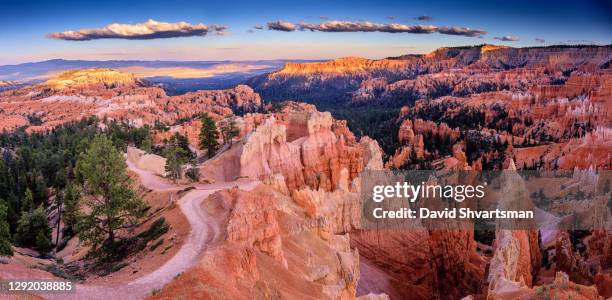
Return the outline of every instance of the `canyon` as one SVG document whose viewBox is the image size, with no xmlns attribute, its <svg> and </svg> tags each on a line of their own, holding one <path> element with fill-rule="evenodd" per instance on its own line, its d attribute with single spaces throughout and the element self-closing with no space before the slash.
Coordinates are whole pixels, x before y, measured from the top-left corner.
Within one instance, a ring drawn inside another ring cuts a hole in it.
<svg viewBox="0 0 612 300">
<path fill-rule="evenodd" d="M 248 83 L 266 99 L 292 99 L 309 102 L 314 102 L 332 106 L 355 102 L 397 102 L 401 105 L 422 98 L 434 98 L 442 96 L 464 96 L 470 94 L 506 90 L 525 90 L 533 86 L 566 80 L 568 75 L 562 71 L 573 70 L 597 71 L 607 69 L 612 58 L 610 46 L 577 47 L 551 46 L 547 47 L 515 48 L 483 44 L 478 46 L 441 48 L 424 55 L 407 55 L 377 60 L 349 57 L 323 62 L 288 64 L 279 71 L 255 77 Z"/>
<path fill-rule="evenodd" d="M 604 192 L 612 164 L 612 110 L 612 46 L 510 48 L 501 46 L 483 45 L 468 47 L 442 48 L 426 55 L 408 55 L 378 60 L 343 58 L 325 62 L 287 63 L 281 70 L 254 77 L 245 84 L 224 90 L 199 90 L 169 97 L 164 89 L 128 73 L 110 69 L 71 70 L 41 83 L 0 91 L 1 129 L 5 132 L 44 133 L 85 118 L 96 117 L 103 129 L 109 121 L 123 122 L 134 128 L 150 128 L 153 143 L 160 146 L 177 132 L 186 137 L 191 149 L 199 150 L 200 114 L 207 113 L 218 123 L 230 114 L 235 114 L 239 134 L 230 141 L 225 141 L 217 154 L 196 162 L 199 178 L 193 182 L 171 182 L 164 178 L 166 158 L 129 146 L 126 156 L 130 167 L 148 173 L 157 185 L 178 190 L 191 186 L 198 190 L 219 187 L 198 196 L 191 209 L 210 216 L 212 233 L 189 266 L 150 293 L 141 289 L 137 298 L 294 299 L 518 299 L 544 298 L 601 299 L 612 296 L 612 233 L 607 228 L 589 231 L 580 237 L 570 230 L 512 230 L 496 227 L 486 242 L 474 228 L 431 229 L 424 226 L 413 229 L 362 228 L 361 178 L 366 172 L 423 170 L 456 171 L 509 170 L 569 171 L 575 176 L 562 182 L 560 195 L 547 195 L 550 199 L 573 193 L 577 186 L 593 186 L 600 194 L 596 209 L 579 200 L 555 202 L 550 211 L 537 211 L 535 197 L 529 194 L 526 180 L 512 176 L 502 177 L 503 194 L 514 199 L 512 204 L 530 208 L 559 224 L 567 212 L 574 211 L 588 219 L 593 210 L 608 211 L 610 190 Z M 396 142 L 383 145 L 377 136 L 368 136 L 352 127 L 353 120 L 338 120 L 337 111 L 362 107 L 392 109 L 393 118 L 365 124 Z M 245 179 L 256 184 L 248 190 L 238 188 Z"/>
</svg>

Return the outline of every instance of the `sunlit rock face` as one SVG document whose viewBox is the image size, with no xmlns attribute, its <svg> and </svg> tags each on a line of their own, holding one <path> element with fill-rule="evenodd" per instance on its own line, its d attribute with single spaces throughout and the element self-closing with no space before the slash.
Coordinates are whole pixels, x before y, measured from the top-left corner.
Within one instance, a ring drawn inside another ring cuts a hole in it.
<svg viewBox="0 0 612 300">
<path fill-rule="evenodd" d="M 386 149 L 389 158 L 385 167 L 399 169 L 408 167 L 416 161 L 433 161 L 444 160 L 444 168 L 459 166 L 463 162 L 449 161 L 447 156 L 456 154 L 451 149 L 453 143 L 464 143 L 465 162 L 474 169 L 500 169 L 508 157 L 514 158 L 519 169 L 536 169 L 610 168 L 609 148 L 611 141 L 609 121 L 612 117 L 610 102 L 612 98 L 610 63 L 612 59 L 612 46 L 598 46 L 511 48 L 503 46 L 483 45 L 473 47 L 441 48 L 426 55 L 409 55 L 379 60 L 349 58 L 313 63 L 289 64 L 279 71 L 253 79 L 249 84 L 266 98 L 274 99 L 295 98 L 322 106 L 335 107 L 349 105 L 381 105 L 402 108 L 396 121 L 399 132 L 399 144 L 393 149 Z M 431 121 L 438 128 L 419 132 L 418 123 L 428 125 Z M 505 150 L 500 147 L 482 147 L 478 144 L 492 145 L 496 142 L 510 144 Z M 435 146 L 450 143 L 448 147 L 440 149 Z"/>
<path fill-rule="evenodd" d="M 359 58 L 344 58 L 324 62 L 306 63 L 289 63 L 281 70 L 252 79 L 249 84 L 266 97 L 278 98 L 277 100 L 293 98 L 292 95 L 300 95 L 304 97 L 301 101 L 331 102 L 404 102 L 424 98 L 436 98 L 442 96 L 465 96 L 469 94 L 504 90 L 517 90 L 524 91 L 533 86 L 566 80 L 567 76 L 562 72 L 571 69 L 583 70 L 591 72 L 600 70 L 612 57 L 612 48 L 608 46 L 594 47 L 569 47 L 515 48 L 491 45 L 481 45 L 472 47 L 442 48 L 425 55 L 410 55 L 378 60 L 371 60 Z"/>
<path fill-rule="evenodd" d="M 612 136 L 610 126 L 610 96 L 601 96 L 611 93 L 609 85 L 612 76 L 598 71 L 593 74 L 572 74 L 564 84 L 552 85 L 536 85 L 523 92 L 502 91 L 472 94 L 464 97 L 454 97 L 446 96 L 431 100 L 418 100 L 413 106 L 404 108 L 397 119 L 399 145 L 387 163 L 388 168 L 401 168 L 420 159 L 436 160 L 455 153 L 449 147 L 461 142 L 468 163 L 476 169 L 482 168 L 483 162 L 486 168 L 503 168 L 502 164 L 494 165 L 492 161 L 502 162 L 508 158 L 514 158 L 519 169 L 533 168 L 544 169 L 610 169 L 609 149 L 612 145 Z"/>
<path fill-rule="evenodd" d="M 76 121 L 96 115 L 99 119 L 123 120 L 133 126 L 152 125 L 155 121 L 171 125 L 179 120 L 193 118 L 205 112 L 217 118 L 230 114 L 236 109 L 247 112 L 257 110 L 261 105 L 261 97 L 247 86 L 239 85 L 229 90 L 212 90 L 192 92 L 176 96 L 167 96 L 162 88 L 149 85 L 132 74 L 109 69 L 88 69 L 65 72 L 45 82 L 16 89 L 0 92 L 0 115 L 8 122 L 3 122 L 0 129 L 11 130 L 25 125 L 28 132 L 38 132 L 54 128 L 65 123 Z"/>
<path fill-rule="evenodd" d="M 360 276 L 358 251 L 351 248 L 348 234 L 338 234 L 328 231 L 320 221 L 318 212 L 313 213 L 290 197 L 278 191 L 278 185 L 263 184 L 248 192 L 236 189 L 226 190 L 215 193 L 204 202 L 204 208 L 210 215 L 220 219 L 219 229 L 221 234 L 212 242 L 214 246 L 209 249 L 196 266 L 177 277 L 152 299 L 164 299 L 168 297 L 206 298 L 230 297 L 234 299 L 272 298 L 291 299 L 355 299 L 357 284 Z M 370 299 L 386 299 L 385 295 L 372 295 Z M 331 214 L 336 215 L 342 213 L 338 211 Z"/>
<path fill-rule="evenodd" d="M 319 112 L 308 109 L 296 108 L 296 110 L 279 112 L 264 117 L 262 123 L 229 150 L 208 161 L 201 166 L 202 173 L 217 180 L 230 180 L 238 177 L 263 178 L 276 174 L 282 174 L 289 190 L 293 190 L 308 187 L 314 190 L 333 191 L 341 187 L 343 181 L 352 182 L 365 167 L 376 169 L 382 168 L 382 153 L 376 141 L 365 137 L 359 142 L 347 128 L 345 122 L 334 120 L 329 112 Z M 221 171 L 217 166 L 230 166 Z"/>
<path fill-rule="evenodd" d="M 359 176 L 363 170 L 379 170 L 383 167 L 381 150 L 377 142 L 367 137 L 357 140 L 347 128 L 345 122 L 333 119 L 329 112 L 319 112 L 310 105 L 289 102 L 275 112 L 263 114 L 248 114 L 238 119 L 241 129 L 240 138 L 233 145 L 199 166 L 203 178 L 226 181 L 247 177 L 263 182 L 256 189 L 248 192 L 234 189 L 217 192 L 205 201 L 205 208 L 210 214 L 221 218 L 220 228 L 221 236 L 216 242 L 217 247 L 207 253 L 197 267 L 181 275 L 158 295 L 179 295 L 187 297 L 214 297 L 217 290 L 238 299 L 278 297 L 288 299 L 355 299 L 360 275 L 359 251 L 351 246 L 350 234 L 360 227 L 361 211 L 359 196 Z M 388 299 L 385 294 L 375 293 L 362 299 Z M 214 266 L 222 263 L 221 269 Z"/>
<path fill-rule="evenodd" d="M 138 149 L 134 147 L 128 146 L 127 151 L 127 159 L 137 167 L 141 169 L 146 170 L 160 176 L 166 176 L 166 158 L 153 154 L 149 154 L 142 150 Z"/>
</svg>

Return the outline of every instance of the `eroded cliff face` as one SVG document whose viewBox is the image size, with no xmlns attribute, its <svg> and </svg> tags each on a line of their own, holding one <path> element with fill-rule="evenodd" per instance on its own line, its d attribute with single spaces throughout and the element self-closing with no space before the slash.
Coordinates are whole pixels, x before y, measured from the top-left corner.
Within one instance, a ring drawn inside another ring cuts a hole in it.
<svg viewBox="0 0 612 300">
<path fill-rule="evenodd" d="M 473 294 L 482 294 L 485 289 L 485 274 L 487 259 L 477 253 L 477 243 L 474 238 L 474 231 L 466 228 L 471 228 L 472 224 L 454 224 L 446 221 L 443 227 L 427 227 L 423 225 L 416 224 L 403 228 L 387 228 L 383 225 L 377 229 L 372 228 L 362 229 L 351 234 L 351 241 L 359 251 L 363 261 L 362 266 L 362 277 L 359 287 L 360 294 L 366 294 L 370 292 L 384 292 L 390 295 L 392 299 L 458 299 Z"/>
<path fill-rule="evenodd" d="M 359 294 L 364 295 L 370 293 L 388 293 L 392 299 L 458 299 L 471 294 L 478 294 L 482 292 L 486 261 L 476 253 L 476 243 L 473 237 L 473 231 L 453 229 L 449 230 L 431 230 L 414 228 L 406 230 L 363 230 L 351 234 L 351 241 L 359 251 L 362 261 L 362 277 L 359 283 Z"/>
<path fill-rule="evenodd" d="M 373 168 L 382 168 L 382 154 L 375 140 L 367 138 L 357 141 L 347 127 L 345 122 L 334 120 L 328 112 L 311 111 L 310 109 L 295 108 L 294 110 L 270 114 L 263 117 L 263 122 L 230 149 L 203 164 L 200 169 L 204 177 L 225 181 L 240 177 L 246 177 L 254 179 L 262 179 L 275 174 L 282 174 L 289 190 L 293 190 L 309 187 L 314 190 L 331 191 L 340 189 L 343 181 L 352 182 L 366 166 Z M 221 172 L 218 166 L 228 166 Z M 250 116 L 246 116 L 245 120 L 254 119 Z"/>
<path fill-rule="evenodd" d="M 382 167 L 380 149 L 374 141 L 366 139 L 359 143 L 352 141 L 351 148 L 357 155 L 346 157 L 347 162 L 336 164 L 324 159 L 324 166 L 342 166 L 337 175 L 331 167 L 320 169 L 328 174 L 327 183 L 322 184 L 322 180 L 308 184 L 308 166 L 316 166 L 322 163 L 302 164 L 301 159 L 314 157 L 307 155 L 310 148 L 319 151 L 338 151 L 330 148 L 339 146 L 339 138 L 332 131 L 333 120 L 327 114 L 308 112 L 307 116 L 299 119 L 307 121 L 305 125 L 307 135 L 294 140 L 295 144 L 287 142 L 285 125 L 279 125 L 275 119 L 269 118 L 253 132 L 244 138 L 244 143 L 226 151 L 213 160 L 222 158 L 224 166 L 234 165 L 237 169 L 235 174 L 247 174 L 264 182 L 255 189 L 248 192 L 236 189 L 221 191 L 214 194 L 205 201 L 205 209 L 210 216 L 219 216 L 221 234 L 214 247 L 205 253 L 199 265 L 177 278 L 152 298 L 161 299 L 166 297 L 251 299 L 255 298 L 312 299 L 355 299 L 360 273 L 358 250 L 351 246 L 349 233 L 359 226 L 360 217 L 357 180 L 350 175 L 349 169 L 352 164 L 359 170 Z M 289 157 L 281 157 L 290 154 L 295 155 L 292 168 L 275 162 L 286 162 Z M 370 295 L 363 299 L 386 299 L 385 295 Z M 290 114 L 286 120 L 296 120 Z M 305 143 L 313 148 L 303 147 Z"/>
<path fill-rule="evenodd" d="M 206 252 L 198 265 L 177 278 L 152 298 L 179 297 L 194 298 L 268 299 L 272 298 L 293 299 L 355 299 L 360 275 L 359 251 L 350 245 L 350 233 L 359 228 L 361 218 L 358 176 L 364 169 L 382 169 L 382 153 L 377 143 L 369 138 L 363 138 L 358 142 L 342 122 L 333 119 L 329 113 L 318 112 L 311 106 L 293 103 L 288 103 L 275 113 L 264 114 L 249 114 L 240 119 L 241 129 L 247 131 L 241 140 L 201 166 L 202 176 L 219 180 L 232 180 L 243 177 L 261 181 L 257 188 L 248 192 L 237 189 L 224 190 L 211 195 L 204 203 L 204 210 L 210 215 L 219 218 L 217 231 L 221 233 L 212 248 Z M 385 295 L 377 293 L 372 295 L 364 295 L 363 299 L 387 299 Z"/>
<path fill-rule="evenodd" d="M 612 59 L 612 51 L 610 46 L 592 47 L 577 47 L 515 48 L 491 45 L 482 45 L 472 47 L 441 48 L 426 55 L 410 55 L 378 60 L 370 60 L 359 58 L 346 58 L 314 63 L 289 63 L 282 70 L 255 78 L 248 83 L 263 95 L 280 100 L 297 95 L 304 97 L 298 100 L 311 101 L 333 105 L 332 101 L 349 102 L 372 102 L 401 103 L 422 98 L 435 98 L 446 95 L 461 96 L 477 93 L 506 90 L 526 91 L 532 86 L 568 80 L 564 71 L 571 70 L 597 71 Z"/>
<path fill-rule="evenodd" d="M 487 299 L 530 299 L 534 298 L 587 299 L 603 299 L 610 296 L 612 292 L 608 287 L 610 279 L 607 263 L 609 241 L 611 237 L 610 232 L 605 230 L 585 231 L 545 230 L 509 230 L 498 226 L 495 237 L 494 254 L 489 264 L 487 280 L 488 286 L 486 292 Z M 525 181 L 512 173 L 504 173 L 504 188 L 499 207 L 504 209 L 513 208 L 525 209 L 534 206 L 526 190 Z M 585 185 L 586 172 L 576 171 L 583 175 L 562 184 L 571 189 L 574 180 Z M 564 203 L 574 211 L 582 211 L 577 203 Z M 552 211 L 559 213 L 561 208 L 553 208 Z M 510 169 L 514 169 L 514 164 L 510 163 Z M 586 233 L 586 238 L 578 236 Z M 593 219 L 586 216 L 586 220 Z"/>
<path fill-rule="evenodd" d="M 404 168 L 422 160 L 435 161 L 449 155 L 456 156 L 453 147 L 461 143 L 468 163 L 476 169 L 501 169 L 508 158 L 515 158 L 518 169 L 567 169 L 610 168 L 609 155 L 612 139 L 609 122 L 610 118 L 611 97 L 605 96 L 611 93 L 610 85 L 611 75 L 604 72 L 592 74 L 572 74 L 564 84 L 552 85 L 536 85 L 523 92 L 500 92 L 478 93 L 463 97 L 441 97 L 434 100 L 419 100 L 413 106 L 404 108 L 396 121 L 399 125 L 398 137 L 399 146 L 386 165 L 391 168 Z"/>
<path fill-rule="evenodd" d="M 203 207 L 212 216 L 219 216 L 221 220 L 219 227 L 221 234 L 211 249 L 206 252 L 198 265 L 178 277 L 152 299 L 174 298 L 259 299 L 281 298 L 286 299 L 354 299 L 359 273 L 359 256 L 356 250 L 350 248 L 348 235 L 323 235 L 319 232 L 317 220 L 309 216 L 288 196 L 278 192 L 266 185 L 262 185 L 249 192 L 236 189 L 217 192 L 208 198 Z"/>
</svg>

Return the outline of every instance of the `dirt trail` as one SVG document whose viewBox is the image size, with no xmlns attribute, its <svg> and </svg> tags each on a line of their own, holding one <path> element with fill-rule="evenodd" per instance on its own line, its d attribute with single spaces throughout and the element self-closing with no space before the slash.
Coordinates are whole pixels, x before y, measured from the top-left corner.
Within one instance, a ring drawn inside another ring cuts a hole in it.
<svg viewBox="0 0 612 300">
<path fill-rule="evenodd" d="M 233 182 L 209 184 L 185 185 L 173 184 L 160 177 L 138 168 L 128 161 L 128 168 L 140 176 L 142 185 L 150 189 L 159 191 L 168 190 L 180 190 L 192 185 L 196 188 L 183 196 L 177 203 L 189 222 L 191 229 L 189 236 L 178 252 L 162 266 L 154 271 L 125 284 L 98 285 L 77 284 L 76 294 L 50 294 L 40 295 L 47 299 L 143 299 L 150 295 L 155 290 L 160 289 L 177 275 L 194 265 L 199 259 L 200 255 L 219 232 L 217 225 L 201 208 L 201 203 L 209 195 L 218 190 L 236 186 L 244 190 L 251 190 L 257 185 L 258 181 L 246 180 L 240 180 Z"/>
</svg>

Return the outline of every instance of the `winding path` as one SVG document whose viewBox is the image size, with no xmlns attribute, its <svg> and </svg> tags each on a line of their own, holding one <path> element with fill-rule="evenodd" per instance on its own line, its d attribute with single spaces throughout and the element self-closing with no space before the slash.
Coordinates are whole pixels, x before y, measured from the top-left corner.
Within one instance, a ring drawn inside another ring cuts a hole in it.
<svg viewBox="0 0 612 300">
<path fill-rule="evenodd" d="M 201 203 L 208 196 L 216 191 L 237 186 L 244 190 L 252 190 L 259 182 L 250 180 L 240 180 L 233 182 L 209 184 L 183 185 L 169 183 L 165 180 L 144 170 L 139 169 L 133 164 L 128 161 L 128 168 L 140 176 L 142 185 L 152 190 L 161 191 L 180 190 L 192 185 L 196 188 L 182 197 L 177 203 L 189 223 L 191 228 L 189 236 L 175 255 L 163 265 L 154 271 L 125 284 L 97 285 L 78 284 L 74 294 L 49 294 L 39 295 L 47 299 L 102 299 L 106 300 L 117 299 L 143 299 L 150 295 L 155 290 L 160 289 L 177 275 L 188 269 L 198 261 L 200 255 L 211 241 L 215 239 L 219 232 L 217 226 L 201 208 Z"/>
</svg>

